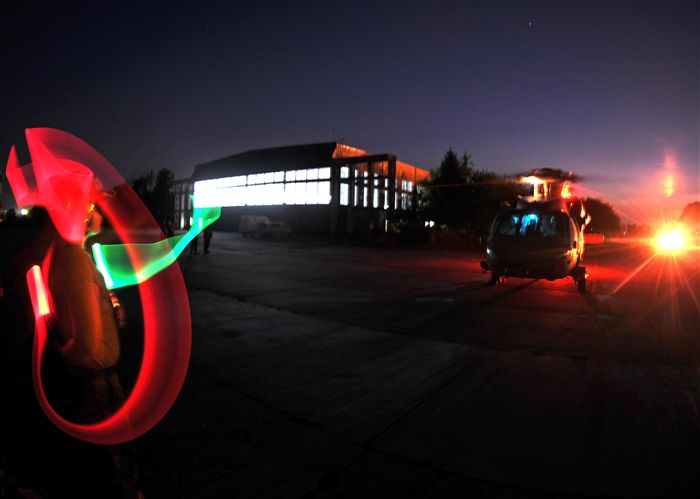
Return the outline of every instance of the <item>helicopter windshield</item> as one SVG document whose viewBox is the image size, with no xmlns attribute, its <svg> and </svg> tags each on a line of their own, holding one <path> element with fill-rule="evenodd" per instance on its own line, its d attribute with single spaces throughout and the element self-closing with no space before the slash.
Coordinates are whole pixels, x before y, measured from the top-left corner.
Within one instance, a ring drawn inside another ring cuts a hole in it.
<svg viewBox="0 0 700 499">
<path fill-rule="evenodd" d="M 565 215 L 559 212 L 554 213 L 510 213 L 499 215 L 494 223 L 495 235 L 508 236 L 551 238 L 562 237 L 566 236 L 568 230 L 568 226 Z"/>
</svg>

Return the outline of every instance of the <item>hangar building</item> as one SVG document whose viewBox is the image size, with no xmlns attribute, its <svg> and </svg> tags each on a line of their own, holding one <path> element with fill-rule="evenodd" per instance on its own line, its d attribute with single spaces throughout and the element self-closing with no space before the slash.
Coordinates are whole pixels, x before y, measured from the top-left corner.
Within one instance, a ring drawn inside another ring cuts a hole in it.
<svg viewBox="0 0 700 499">
<path fill-rule="evenodd" d="M 222 206 L 222 217 L 217 223 L 218 230 L 237 230 L 241 215 L 263 215 L 273 220 L 286 222 L 295 232 L 316 233 L 352 233 L 356 231 L 385 230 L 406 211 L 416 208 L 418 183 L 428 178 L 429 171 L 397 160 L 395 155 L 385 153 L 375 154 L 337 142 L 331 142 L 253 150 L 197 165 L 191 178 L 176 184 L 176 224 L 183 229 L 191 223 L 192 204 L 188 194 L 193 192 L 195 206 Z"/>
</svg>

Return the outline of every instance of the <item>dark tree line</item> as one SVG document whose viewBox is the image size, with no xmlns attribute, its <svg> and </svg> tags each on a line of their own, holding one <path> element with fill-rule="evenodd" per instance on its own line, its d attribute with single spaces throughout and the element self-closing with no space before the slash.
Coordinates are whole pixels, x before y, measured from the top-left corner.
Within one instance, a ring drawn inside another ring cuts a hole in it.
<svg viewBox="0 0 700 499">
<path fill-rule="evenodd" d="M 619 217 L 612 206 L 608 203 L 599 199 L 589 197 L 584 200 L 584 204 L 591 217 L 591 221 L 586 231 L 590 233 L 602 233 L 608 236 L 619 235 L 622 231 L 622 225 Z"/>
<path fill-rule="evenodd" d="M 439 225 L 443 225 L 479 234 L 485 233 L 496 215 L 505 203 L 514 203 L 518 195 L 523 193 L 522 186 L 510 179 L 486 170 L 476 169 L 470 155 L 464 153 L 461 158 L 450 148 L 445 154 L 439 168 L 431 172 L 430 180 L 423 185 L 426 192 L 423 202 L 423 212 L 425 217 L 435 221 Z"/>
<path fill-rule="evenodd" d="M 175 197 L 173 188 L 175 179 L 173 172 L 167 169 L 162 169 L 155 173 L 152 171 L 134 177 L 130 180 L 130 184 L 133 189 L 139 196 L 157 221 L 164 229 L 169 222 L 174 222 L 174 203 Z"/>
<path fill-rule="evenodd" d="M 422 202 L 423 217 L 434 221 L 439 225 L 446 225 L 451 228 L 460 229 L 476 235 L 483 235 L 487 233 L 494 218 L 505 206 L 514 206 L 519 196 L 529 194 L 529 189 L 512 178 L 476 168 L 470 156 L 465 153 L 460 157 L 450 148 L 445 154 L 438 169 L 431 172 L 430 180 L 422 185 L 425 193 Z M 587 198 L 584 203 L 592 219 L 588 231 L 615 235 L 621 232 L 621 221 L 611 205 L 604 201 L 593 198 Z"/>
</svg>

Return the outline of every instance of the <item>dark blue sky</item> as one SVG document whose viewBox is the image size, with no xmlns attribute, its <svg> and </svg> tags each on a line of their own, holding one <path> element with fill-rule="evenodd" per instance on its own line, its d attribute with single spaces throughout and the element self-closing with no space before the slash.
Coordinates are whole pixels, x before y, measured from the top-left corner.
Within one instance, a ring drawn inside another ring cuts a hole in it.
<svg viewBox="0 0 700 499">
<path fill-rule="evenodd" d="M 662 202 L 671 207 L 700 196 L 699 135 L 700 107 L 699 2 L 328 2 L 118 3 L 109 6 L 70 2 L 48 8 L 16 1 L 3 16 L 0 112 L 0 152 L 6 155 L 12 143 L 24 144 L 23 129 L 44 125 L 72 132 L 99 149 L 124 175 L 167 166 L 179 177 L 189 176 L 195 164 L 253 148 L 343 139 L 346 143 L 377 152 L 395 152 L 400 159 L 427 168 L 436 167 L 447 148 L 470 152 L 478 167 L 508 174 L 543 165 L 573 170 L 587 178 L 587 191 L 610 200 L 631 219 L 640 217 L 639 207 L 624 206 L 640 192 L 648 203 Z M 676 185 L 673 198 L 664 200 L 658 180 L 672 170 Z"/>
</svg>

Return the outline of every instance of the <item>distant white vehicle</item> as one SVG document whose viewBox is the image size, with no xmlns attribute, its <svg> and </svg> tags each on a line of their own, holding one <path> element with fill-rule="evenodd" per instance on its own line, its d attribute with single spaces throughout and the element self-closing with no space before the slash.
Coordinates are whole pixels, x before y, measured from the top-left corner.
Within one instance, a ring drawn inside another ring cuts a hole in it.
<svg viewBox="0 0 700 499">
<path fill-rule="evenodd" d="M 276 238 L 285 238 L 291 233 L 291 229 L 288 225 L 283 222 L 279 221 L 273 221 L 266 225 L 259 226 L 259 231 L 255 234 L 259 237 Z"/>
<path fill-rule="evenodd" d="M 264 216 L 242 215 L 239 221 L 239 232 L 247 237 L 249 236 L 265 238 L 283 238 L 287 236 L 291 233 L 291 228 L 283 222 L 279 221 L 270 221 L 268 217 Z"/>
<path fill-rule="evenodd" d="M 239 232 L 245 236 L 251 236 L 256 235 L 256 231 L 258 231 L 260 226 L 266 226 L 270 224 L 269 218 L 265 216 L 244 215 L 240 217 L 239 224 Z"/>
</svg>

